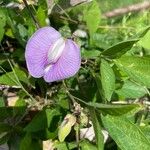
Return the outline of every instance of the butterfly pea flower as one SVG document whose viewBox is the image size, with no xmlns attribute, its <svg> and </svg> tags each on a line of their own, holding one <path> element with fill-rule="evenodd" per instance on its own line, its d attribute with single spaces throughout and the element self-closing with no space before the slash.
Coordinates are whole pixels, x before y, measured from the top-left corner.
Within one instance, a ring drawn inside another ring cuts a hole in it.
<svg viewBox="0 0 150 150">
<path fill-rule="evenodd" d="M 37 78 L 43 77 L 46 82 L 51 82 L 65 79 L 75 75 L 78 71 L 80 67 L 81 63 L 80 49 L 78 45 L 73 41 L 70 39 L 66 39 L 62 37 L 60 33 L 53 28 L 51 27 L 44 27 L 39 29 L 31 36 L 31 37 L 28 41 L 26 46 L 25 55 L 26 62 L 29 73 L 34 77 Z"/>
</svg>

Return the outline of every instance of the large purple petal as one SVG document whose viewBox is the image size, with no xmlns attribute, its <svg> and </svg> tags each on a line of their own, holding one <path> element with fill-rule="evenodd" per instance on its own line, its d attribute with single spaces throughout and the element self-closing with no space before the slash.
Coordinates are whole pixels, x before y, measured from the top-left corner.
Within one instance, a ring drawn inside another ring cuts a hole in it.
<svg viewBox="0 0 150 150">
<path fill-rule="evenodd" d="M 54 42 L 61 37 L 60 33 L 53 28 L 51 27 L 44 27 L 42 28 L 41 28 L 34 33 L 27 43 L 26 48 L 25 55 L 27 66 L 28 69 L 30 74 L 34 77 L 42 77 L 44 75 L 44 71 L 45 67 L 47 64 L 48 63 L 47 60 L 48 51 Z"/>
<path fill-rule="evenodd" d="M 64 79 L 72 76 L 76 74 L 80 67 L 81 61 L 80 50 L 78 46 L 71 40 L 66 40 L 65 48 L 64 49 L 62 54 L 56 63 L 50 66 L 48 71 L 45 72 L 44 78 L 46 82 L 51 82 Z"/>
</svg>

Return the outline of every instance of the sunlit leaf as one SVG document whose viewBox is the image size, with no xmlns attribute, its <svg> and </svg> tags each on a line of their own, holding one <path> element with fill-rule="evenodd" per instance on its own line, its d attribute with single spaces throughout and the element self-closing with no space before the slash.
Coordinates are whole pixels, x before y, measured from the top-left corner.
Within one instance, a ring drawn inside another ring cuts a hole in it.
<svg viewBox="0 0 150 150">
<path fill-rule="evenodd" d="M 86 59 L 93 59 L 98 57 L 99 55 L 100 57 L 100 51 L 98 50 L 93 50 L 95 49 L 88 51 L 87 50 L 83 51 L 82 57 Z"/>
<path fill-rule="evenodd" d="M 76 117 L 70 114 L 66 115 L 66 116 L 61 124 L 60 128 L 59 126 L 58 137 L 60 142 L 63 142 L 68 134 L 70 133 L 72 127 L 76 122 Z"/>
<path fill-rule="evenodd" d="M 0 43 L 2 39 L 5 31 L 4 28 L 6 24 L 6 12 L 4 8 L 0 7 Z"/>
<path fill-rule="evenodd" d="M 134 39 L 132 40 L 124 41 L 112 46 L 112 47 L 109 48 L 103 51 L 101 54 L 111 58 L 117 58 L 121 56 L 131 49 L 132 47 L 139 39 Z"/>
<path fill-rule="evenodd" d="M 97 147 L 88 141 L 87 140 L 83 140 L 85 141 L 82 141 L 80 145 L 82 149 L 83 150 L 101 150 L 99 149 L 97 149 Z M 102 149 L 104 148 L 100 148 Z"/>
<path fill-rule="evenodd" d="M 77 146 L 76 142 L 56 142 L 54 145 L 54 147 L 58 149 L 59 150 L 69 150 L 67 149 L 71 150 L 77 147 Z"/>
<path fill-rule="evenodd" d="M 103 116 L 102 119 L 104 126 L 108 131 L 110 135 L 117 144 L 122 150 L 138 150 L 142 149 L 145 150 L 149 150 L 150 143 L 149 141 L 144 134 L 137 125 L 133 124 L 132 122 L 125 118 L 121 117 L 116 117 L 110 116 L 106 115 L 108 116 Z"/>
<path fill-rule="evenodd" d="M 145 88 L 146 87 L 144 87 L 133 82 L 128 80 L 126 80 L 121 88 L 116 90 L 115 92 L 117 93 L 120 99 L 131 98 L 138 98 L 144 96 L 147 92 Z"/>
<path fill-rule="evenodd" d="M 115 75 L 113 71 L 113 70 L 108 62 L 102 59 L 101 62 L 100 68 L 101 78 L 102 87 L 103 89 L 105 98 L 109 101 L 111 100 L 111 95 L 112 97 L 113 92 L 115 89 Z"/>
<path fill-rule="evenodd" d="M 101 128 L 100 123 L 97 116 L 95 111 L 94 108 L 91 108 L 89 107 L 90 114 L 94 129 L 96 139 L 96 143 L 98 150 L 103 150 L 104 146 L 104 139 Z M 84 149 L 86 148 L 89 149 L 91 147 L 92 149 L 92 145 L 89 144 L 91 143 L 87 144 L 86 146 L 86 143 L 84 147 L 83 145 Z M 93 147 L 94 149 L 94 146 Z"/>
<path fill-rule="evenodd" d="M 46 23 L 46 13 L 44 9 L 43 11 L 43 8 L 39 6 L 38 10 L 37 11 L 37 18 L 41 27 L 48 25 Z"/>
<path fill-rule="evenodd" d="M 100 21 L 101 17 L 100 19 L 101 15 L 100 17 L 101 12 L 100 14 L 100 9 L 98 3 L 97 4 L 96 0 L 94 0 L 88 4 L 87 3 L 87 7 L 83 10 L 83 17 L 85 22 L 86 22 L 88 30 L 89 30 L 90 35 L 92 35 L 98 28 Z"/>
<path fill-rule="evenodd" d="M 128 56 L 124 56 L 119 59 L 115 60 L 116 65 L 120 68 L 119 69 L 126 73 L 130 78 L 138 83 L 139 83 L 145 86 L 150 87 L 150 58 L 148 57 L 142 57 Z"/>
<path fill-rule="evenodd" d="M 87 103 L 88 105 L 93 107 L 97 109 L 99 111 L 105 114 L 115 115 L 116 116 L 125 114 L 135 109 L 139 108 L 141 107 L 137 104 L 108 104 L 92 103 Z"/>
<path fill-rule="evenodd" d="M 16 86 L 15 85 L 19 86 L 20 84 L 18 81 L 18 80 L 23 82 L 27 84 L 29 83 L 29 81 L 25 72 L 22 70 L 18 68 L 14 68 L 14 73 L 13 71 L 11 72 L 6 73 L 1 76 L 0 77 L 0 84 L 4 84 L 12 86 Z"/>
<path fill-rule="evenodd" d="M 139 44 L 143 47 L 147 49 L 150 49 L 150 29 L 139 42 Z"/>
</svg>

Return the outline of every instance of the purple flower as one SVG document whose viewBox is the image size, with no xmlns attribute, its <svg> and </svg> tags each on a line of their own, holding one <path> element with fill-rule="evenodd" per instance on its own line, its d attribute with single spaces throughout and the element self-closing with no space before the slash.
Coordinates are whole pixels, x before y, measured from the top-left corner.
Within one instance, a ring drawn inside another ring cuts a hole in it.
<svg viewBox="0 0 150 150">
<path fill-rule="evenodd" d="M 64 79 L 72 76 L 76 74 L 80 67 L 81 61 L 80 50 L 78 46 L 75 42 L 70 39 L 64 39 L 58 31 L 51 27 L 44 27 L 39 29 L 32 35 L 32 36 L 27 43 L 26 47 L 25 56 L 26 61 L 29 72 L 32 76 L 38 78 L 43 77 L 46 82 L 51 82 Z"/>
</svg>

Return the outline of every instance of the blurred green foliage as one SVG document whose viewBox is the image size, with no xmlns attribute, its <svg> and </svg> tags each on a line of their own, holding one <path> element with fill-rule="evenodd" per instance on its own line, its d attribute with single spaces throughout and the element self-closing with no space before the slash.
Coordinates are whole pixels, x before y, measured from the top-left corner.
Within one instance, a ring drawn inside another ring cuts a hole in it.
<svg viewBox="0 0 150 150">
<path fill-rule="evenodd" d="M 149 142 L 150 138 L 149 133 L 150 126 L 149 101 L 150 94 L 149 90 L 150 86 L 150 18 L 150 14 L 149 10 L 134 13 L 130 13 L 112 18 L 104 18 L 103 14 L 107 11 L 139 2 L 144 2 L 141 0 L 96 0 L 86 3 L 86 2 L 73 6 L 66 0 L 48 1 L 50 0 L 28 0 L 28 7 L 20 0 L 1 0 L 0 3 L 0 95 L 0 144 L 7 143 L 10 150 L 43 150 L 43 141 L 50 140 L 53 147 L 59 150 L 77 149 L 104 150 L 116 149 L 129 150 L 133 149 L 140 150 L 149 150 L 150 143 Z M 73 38 L 80 46 L 82 58 L 82 64 L 79 72 L 73 77 L 66 80 L 52 83 L 45 83 L 42 78 L 36 79 L 30 76 L 27 70 L 24 55 L 26 42 L 37 29 L 37 23 L 40 27 L 51 26 L 60 31 L 63 36 L 67 38 Z M 76 123 L 69 128 L 69 132 L 61 131 L 68 134 L 64 141 L 60 142 L 58 138 L 58 132 L 62 123 L 70 124 L 69 120 L 63 120 L 67 114 L 73 114 L 76 118 Z M 80 129 L 88 128 L 94 126 L 95 140 L 90 140 L 83 138 L 80 139 L 79 133 Z M 15 93 L 17 100 L 10 106 L 8 106 L 13 100 L 9 98 L 9 93 Z M 109 137 L 104 142 L 103 131 L 109 131 Z"/>
</svg>

